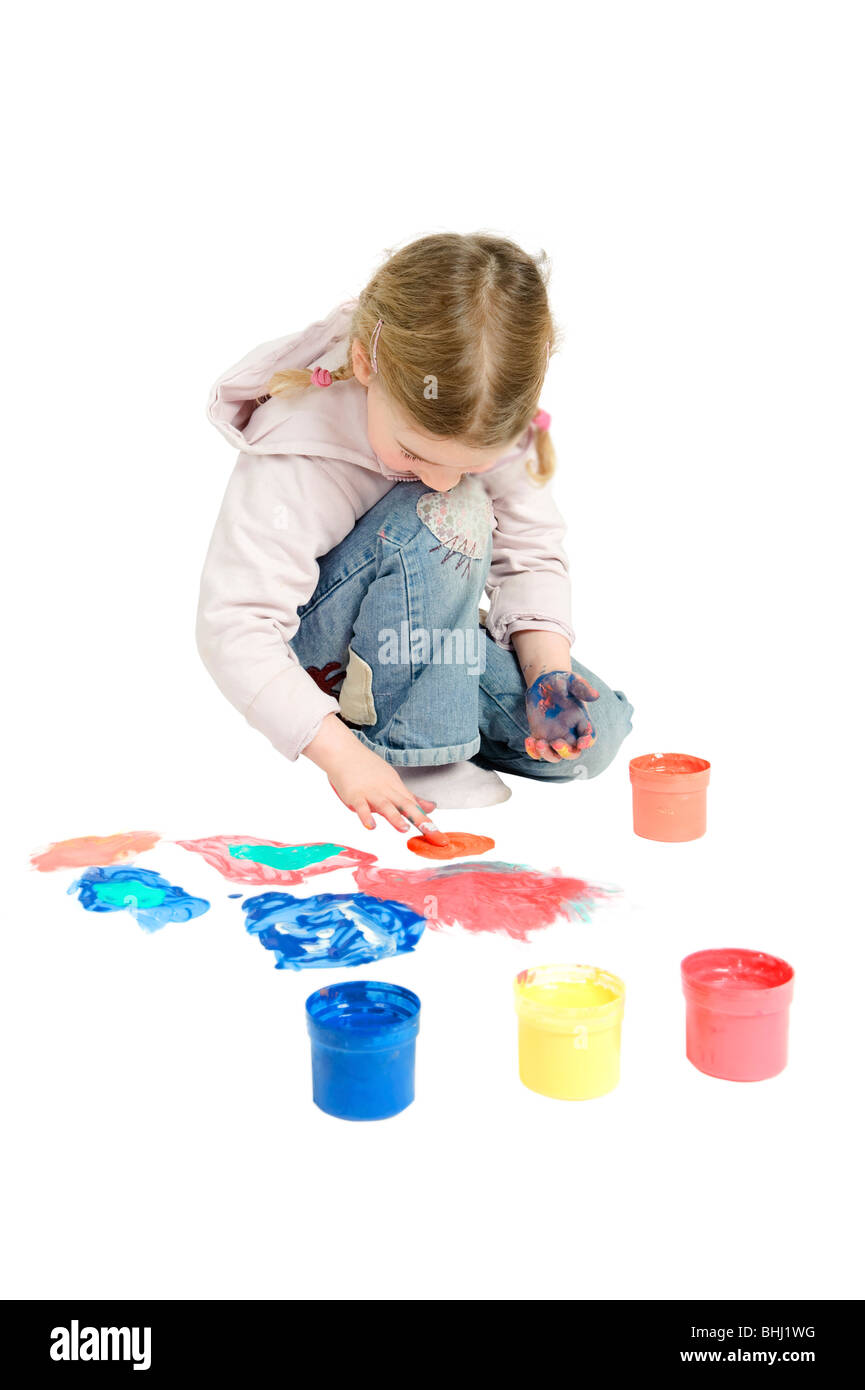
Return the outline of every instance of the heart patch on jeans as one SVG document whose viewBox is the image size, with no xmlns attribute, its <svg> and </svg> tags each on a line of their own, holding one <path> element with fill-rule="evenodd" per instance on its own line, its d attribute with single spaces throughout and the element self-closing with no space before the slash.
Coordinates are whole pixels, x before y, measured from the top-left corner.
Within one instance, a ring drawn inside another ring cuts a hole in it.
<svg viewBox="0 0 865 1390">
<path fill-rule="evenodd" d="M 423 494 L 417 501 L 416 512 L 438 542 L 430 551 L 442 550 L 442 564 L 457 556 L 455 569 L 467 568 L 472 560 L 480 558 L 484 554 L 492 526 L 493 514 L 491 504 L 482 486 L 473 478 L 465 476 L 453 490 L 444 493 L 430 492 Z"/>
</svg>

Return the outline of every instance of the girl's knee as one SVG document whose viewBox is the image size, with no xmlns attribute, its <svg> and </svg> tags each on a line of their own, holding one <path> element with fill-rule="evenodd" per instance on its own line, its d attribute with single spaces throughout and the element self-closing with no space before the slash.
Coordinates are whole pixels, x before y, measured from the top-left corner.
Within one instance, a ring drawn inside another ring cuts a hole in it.
<svg viewBox="0 0 865 1390">
<path fill-rule="evenodd" d="M 432 570 L 438 578 L 455 577 L 463 587 L 467 582 L 481 593 L 486 580 L 492 543 L 492 506 L 482 486 L 472 475 L 466 475 L 452 490 L 441 493 L 433 491 L 420 484 L 397 484 L 379 505 L 383 510 L 379 539 L 393 541 L 403 547 L 412 544 L 412 565 Z"/>
<path fill-rule="evenodd" d="M 573 763 L 576 775 L 585 779 L 597 776 L 611 764 L 632 727 L 631 718 L 633 707 L 622 691 L 614 691 L 603 685 L 598 700 L 587 706 L 595 737 L 593 745 L 582 753 L 581 757 Z"/>
</svg>

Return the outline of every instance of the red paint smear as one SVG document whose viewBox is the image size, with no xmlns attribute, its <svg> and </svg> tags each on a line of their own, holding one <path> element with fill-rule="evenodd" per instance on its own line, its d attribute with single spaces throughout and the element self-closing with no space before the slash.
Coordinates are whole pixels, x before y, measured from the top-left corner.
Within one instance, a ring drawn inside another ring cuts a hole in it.
<svg viewBox="0 0 865 1390">
<path fill-rule="evenodd" d="M 259 885 L 268 883 L 299 884 L 316 875 L 354 866 L 365 866 L 376 862 L 375 855 L 344 846 L 340 846 L 340 852 L 326 859 L 294 869 L 283 869 L 249 860 L 231 857 L 229 850 L 232 845 L 255 845 L 276 848 L 295 848 L 296 844 L 263 839 L 257 836 L 228 835 L 207 837 L 195 840 L 175 841 L 180 846 L 200 855 L 226 878 L 234 882 Z M 305 846 L 315 842 L 305 841 L 296 843 Z"/>
<path fill-rule="evenodd" d="M 532 932 L 551 926 L 559 917 L 588 920 L 590 906 L 613 895 L 612 891 L 576 878 L 525 868 L 489 865 L 459 869 L 430 869 L 411 871 L 361 867 L 353 873 L 359 888 L 372 896 L 400 901 L 427 918 L 429 927 L 459 926 L 472 933 L 494 932 L 525 942 Z"/>
<path fill-rule="evenodd" d="M 431 859 L 443 860 L 475 855 L 487 852 L 495 847 L 495 841 L 490 838 L 465 832 L 446 832 L 447 845 L 439 845 L 422 836 L 416 836 L 407 840 L 407 848 L 419 856 Z"/>
</svg>

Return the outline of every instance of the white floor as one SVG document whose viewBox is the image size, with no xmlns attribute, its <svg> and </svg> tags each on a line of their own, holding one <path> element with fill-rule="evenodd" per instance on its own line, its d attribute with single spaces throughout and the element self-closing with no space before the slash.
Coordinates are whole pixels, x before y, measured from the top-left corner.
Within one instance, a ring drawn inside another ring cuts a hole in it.
<svg viewBox="0 0 865 1390">
<path fill-rule="evenodd" d="M 341 1124 L 312 1106 L 303 1003 L 310 990 L 347 972 L 283 973 L 243 927 L 236 891 L 197 857 L 166 842 L 139 860 L 214 904 L 208 915 L 149 936 L 124 914 L 90 915 L 63 892 L 73 873 L 23 875 L 7 908 L 3 984 L 5 1163 L 13 1197 L 5 1238 L 6 1296 L 477 1298 L 850 1296 L 861 1274 L 849 1237 L 861 1176 L 857 1154 L 860 1034 L 855 982 L 863 964 L 862 938 L 840 933 L 841 884 L 817 869 L 792 801 L 775 800 L 766 816 L 758 782 L 743 801 L 722 762 L 710 791 L 711 830 L 703 841 L 674 847 L 639 841 L 631 833 L 625 756 L 603 778 L 564 790 L 515 781 L 512 801 L 491 811 L 440 815 L 445 826 L 493 833 L 499 856 L 621 885 L 622 901 L 598 910 L 591 925 L 562 924 L 528 943 L 426 932 L 415 954 L 357 973 L 409 984 L 423 999 L 415 1105 L 398 1118 L 377 1124 Z M 332 838 L 375 850 L 384 864 L 417 866 L 394 831 L 362 832 L 308 764 L 289 769 L 240 723 L 218 777 L 189 761 L 135 772 L 135 751 L 118 746 L 110 815 L 97 783 L 60 788 L 20 826 L 21 852 L 50 837 L 148 826 L 178 837 L 234 832 L 289 839 Z M 621 974 L 628 988 L 621 1087 L 602 1101 L 558 1104 L 524 1090 L 517 1077 L 511 979 L 526 964 L 559 960 L 595 963 Z M 740 1086 L 703 1077 L 684 1058 L 678 960 L 693 948 L 736 943 L 782 953 L 797 969 L 789 1069 L 771 1082 Z M 344 873 L 319 878 L 301 891 L 349 891 L 352 880 Z"/>
</svg>

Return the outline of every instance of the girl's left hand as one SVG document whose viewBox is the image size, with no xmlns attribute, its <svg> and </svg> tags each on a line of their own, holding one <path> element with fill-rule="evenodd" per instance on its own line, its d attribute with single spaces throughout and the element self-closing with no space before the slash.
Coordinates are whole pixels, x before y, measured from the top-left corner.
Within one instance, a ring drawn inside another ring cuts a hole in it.
<svg viewBox="0 0 865 1390">
<path fill-rule="evenodd" d="M 541 674 L 526 692 L 526 706 L 530 735 L 525 741 L 525 750 L 531 758 L 553 762 L 579 757 L 583 750 L 592 746 L 595 736 L 584 703 L 599 699 L 599 693 L 580 677 L 569 671 L 552 671 Z"/>
</svg>

